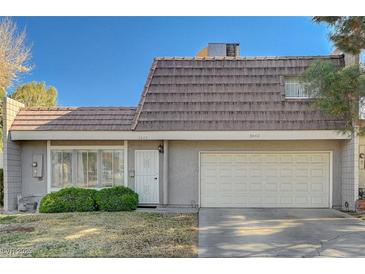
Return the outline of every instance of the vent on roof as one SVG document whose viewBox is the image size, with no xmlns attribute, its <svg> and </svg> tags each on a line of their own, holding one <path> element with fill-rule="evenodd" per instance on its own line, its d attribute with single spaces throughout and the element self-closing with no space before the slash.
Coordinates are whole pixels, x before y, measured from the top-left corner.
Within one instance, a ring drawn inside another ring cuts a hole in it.
<svg viewBox="0 0 365 274">
<path fill-rule="evenodd" d="M 240 55 L 240 49 L 239 51 L 240 46 L 239 43 L 209 43 L 208 45 L 207 56 L 211 56 L 230 57 L 236 57 Z"/>
</svg>

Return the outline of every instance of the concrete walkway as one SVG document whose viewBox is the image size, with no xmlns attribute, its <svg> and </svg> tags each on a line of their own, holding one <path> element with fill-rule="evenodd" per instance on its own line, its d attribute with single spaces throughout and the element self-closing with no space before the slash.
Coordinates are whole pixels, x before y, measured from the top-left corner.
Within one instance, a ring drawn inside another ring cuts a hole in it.
<svg viewBox="0 0 365 274">
<path fill-rule="evenodd" d="M 145 207 L 145 208 L 140 207 L 135 210 L 139 212 L 158 213 L 165 213 L 184 214 L 194 214 L 198 213 L 198 209 L 197 208 L 185 207 L 163 207 L 149 208 Z"/>
<path fill-rule="evenodd" d="M 199 214 L 199 257 L 365 257 L 365 222 L 338 211 L 330 209 L 227 209 L 201 208 Z"/>
</svg>

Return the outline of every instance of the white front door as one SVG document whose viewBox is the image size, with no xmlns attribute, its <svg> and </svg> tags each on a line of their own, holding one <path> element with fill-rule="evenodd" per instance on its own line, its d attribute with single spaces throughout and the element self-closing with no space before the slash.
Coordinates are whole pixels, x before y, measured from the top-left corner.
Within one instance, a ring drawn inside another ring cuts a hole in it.
<svg viewBox="0 0 365 274">
<path fill-rule="evenodd" d="M 159 154 L 158 150 L 135 150 L 135 187 L 136 191 L 139 195 L 139 202 L 146 204 L 152 204 L 159 203 Z"/>
<path fill-rule="evenodd" d="M 201 207 L 302 207 L 306 208 L 320 207 L 322 208 L 330 206 L 330 157 L 329 153 L 323 152 L 312 152 L 284 153 L 280 152 L 266 153 L 245 153 L 201 153 Z"/>
</svg>

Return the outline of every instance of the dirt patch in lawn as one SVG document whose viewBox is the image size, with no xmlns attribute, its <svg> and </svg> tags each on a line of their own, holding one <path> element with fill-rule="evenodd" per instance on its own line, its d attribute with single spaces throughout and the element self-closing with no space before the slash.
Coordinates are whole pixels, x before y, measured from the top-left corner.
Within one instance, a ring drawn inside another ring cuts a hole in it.
<svg viewBox="0 0 365 274">
<path fill-rule="evenodd" d="M 129 212 L 91 212 L 86 213 L 42 214 L 0 215 L 0 257 L 197 257 L 197 214 L 185 214 Z M 19 253 L 9 252 L 14 249 L 27 250 L 27 252 Z"/>
<path fill-rule="evenodd" d="M 28 227 L 17 226 L 13 227 L 5 228 L 3 231 L 8 233 L 13 232 L 33 232 L 35 230 L 34 227 Z M 0 232 L 2 232 L 1 230 Z"/>
</svg>

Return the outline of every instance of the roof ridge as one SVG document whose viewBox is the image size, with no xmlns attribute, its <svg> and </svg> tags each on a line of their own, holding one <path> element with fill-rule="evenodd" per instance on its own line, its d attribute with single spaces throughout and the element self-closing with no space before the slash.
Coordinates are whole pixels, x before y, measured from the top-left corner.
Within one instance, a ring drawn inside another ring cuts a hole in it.
<svg viewBox="0 0 365 274">
<path fill-rule="evenodd" d="M 234 57 L 222 56 L 208 56 L 204 57 L 192 56 L 170 56 L 172 57 L 167 56 L 155 57 L 156 62 L 157 61 L 161 61 L 186 60 L 186 61 L 193 60 L 289 60 L 291 59 L 296 60 L 301 59 L 305 60 L 312 59 L 339 59 L 344 57 L 344 55 L 342 54 L 333 54 L 329 55 L 324 55 L 292 56 L 238 56 Z"/>
<path fill-rule="evenodd" d="M 83 106 L 81 107 L 25 107 L 20 110 L 24 111 L 22 110 L 29 111 L 48 111 L 67 110 L 94 110 L 92 109 L 99 110 L 123 110 L 123 109 L 128 110 L 134 110 L 137 108 L 135 107 L 128 107 L 120 106 L 122 107 L 114 106 Z"/>
</svg>

